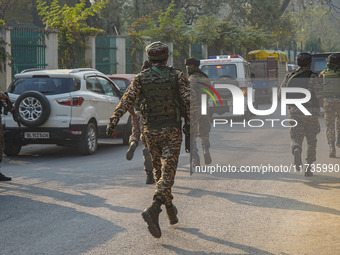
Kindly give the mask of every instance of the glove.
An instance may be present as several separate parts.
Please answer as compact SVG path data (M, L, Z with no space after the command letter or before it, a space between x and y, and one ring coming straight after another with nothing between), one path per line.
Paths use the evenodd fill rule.
M109 136L113 136L114 138L115 134L115 129L112 123L109 123L106 128L106 134Z

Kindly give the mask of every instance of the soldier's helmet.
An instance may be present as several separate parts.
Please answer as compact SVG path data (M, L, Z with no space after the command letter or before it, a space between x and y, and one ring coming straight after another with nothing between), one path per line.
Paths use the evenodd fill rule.
M340 53L335 53L328 56L328 62L331 63L329 64L340 65Z
M147 46L146 47L146 53L150 61L159 60L165 60L168 58L169 54L169 50L167 45L159 41L155 42L154 42Z
M195 58L188 58L190 59L185 59L185 64L186 66L190 65L199 66L200 64L200 60L199 60Z
M303 67L305 67L309 65L310 63L311 65L312 58L311 54L307 53L299 53L296 57L296 61L298 66Z

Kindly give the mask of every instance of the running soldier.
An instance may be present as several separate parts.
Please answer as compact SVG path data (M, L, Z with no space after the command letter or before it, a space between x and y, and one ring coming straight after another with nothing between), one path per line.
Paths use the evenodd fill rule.
M311 100L303 105L312 115L305 115L294 105L288 107L289 118L297 121L297 125L290 128L291 146L291 150L294 156L295 169L300 172L302 164L301 156L303 140L305 136L307 140L307 159L306 157L307 164L305 170L305 176L309 177L313 175L311 171L311 164L316 161L317 134L320 133L320 125L318 120L319 108L319 101L317 97L316 89L318 88L317 74L316 74L310 70L312 56L308 53L301 53L296 56L298 68L288 73L282 83L280 87L295 87L308 89L311 93ZM297 98L295 99L301 98L301 93L289 93L287 97L291 99Z
M126 160L132 160L135 151L138 145L139 141L141 141L143 148L144 169L147 176L146 180L146 184L151 184L155 183L153 172L153 167L152 163L151 156L147 147L144 134L143 132L145 121L138 103L141 100L136 100L135 109L128 110L132 117L132 134L130 135L129 142L130 145L126 155ZM151 65L148 61L144 61L141 69L142 71L146 69L151 67Z
M150 233L157 238L161 238L161 230L159 224L159 215L161 211L161 204L165 205L170 224L176 224L178 221L176 207L172 204L173 197L171 193L171 188L173 185L182 141L181 120L181 113L185 114L188 121L185 125L190 125L190 87L189 82L182 71L168 66L166 64L168 57L168 49L167 45L160 42L154 42L146 47L146 52L148 59L152 66L136 75L114 112L107 127L107 135L115 136L115 129L120 119L135 102L138 98L142 97L141 108L141 112L145 119L144 130L145 137L155 171L156 183L156 188L151 206L144 210L142 214L143 219L147 222Z
M197 145L196 140L198 136L201 142L205 163L206 164L210 164L212 161L211 156L209 151L210 145L209 139L210 125L210 114L204 115L199 114L201 112L198 108L196 116L191 116L192 118L196 118L197 126L191 126L191 144L192 166L194 167L200 165L200 159L198 153ZM194 58L190 58L185 60L186 69L189 75L189 78L191 89L194 90L197 96L196 100L197 104L197 108L201 107L200 106L201 95L203 91L200 89L206 85L210 85L210 81L207 75L199 69L200 61Z
M335 140L335 121L336 123L337 139L336 146L340 148L340 53L336 53L329 56L328 59L327 68L319 74L322 79L323 77L323 96L324 100L323 104L324 110L324 119L325 121L327 138L329 146L330 146L329 157L333 158L336 157Z

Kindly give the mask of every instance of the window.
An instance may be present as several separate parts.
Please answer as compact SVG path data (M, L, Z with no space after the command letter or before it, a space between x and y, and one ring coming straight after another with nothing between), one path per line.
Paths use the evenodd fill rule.
M98 82L97 81L96 77L89 77L87 78L86 79L86 88L90 91L101 94L104 94L104 91L102 85Z
M9 92L15 94L21 94L27 91L32 90L41 92L41 93L50 95L66 93L81 89L80 88L80 81L76 79L68 78L64 78L42 77L35 77L31 78L20 78L15 80L9 88Z
M118 96L116 91L113 86L111 82L106 79L102 77L97 77L98 81L101 85L103 89L105 95L112 96Z
M210 65L202 66L201 70L205 73L206 73L208 77L212 80L216 80L219 77L223 75L229 76L236 79L237 77L237 69L235 64L225 64L221 65Z

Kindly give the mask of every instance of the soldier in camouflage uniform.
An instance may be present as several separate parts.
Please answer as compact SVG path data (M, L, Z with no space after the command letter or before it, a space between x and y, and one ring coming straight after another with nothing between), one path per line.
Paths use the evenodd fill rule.
M326 69L320 73L320 77L323 78L323 84L324 112L324 116L325 124L327 129L326 131L328 142L330 148L329 157L336 157L335 140L335 123L336 121L337 141L336 146L340 148L340 53L335 53L328 57L327 69Z
M127 160L132 160L135 150L138 145L139 141L141 141L143 148L144 169L147 175L146 184L151 184L155 183L153 172L153 167L152 163L151 156L147 147L144 134L143 132L145 121L138 103L139 99L135 104L135 109L128 110L133 117L132 122L132 133L129 138L129 143L130 145L126 155ZM144 61L143 65L141 69L144 70L151 67L151 65L148 61Z
M107 127L107 135L115 135L115 129L121 116L133 105L137 98L142 97L141 107L141 111L146 121L144 125L144 133L146 141L152 160L153 165L155 169L156 187L152 205L143 211L142 215L143 219L147 222L150 233L157 238L161 238L161 231L158 220L161 209L161 204L165 205L170 224L175 224L178 222L177 215L177 208L172 204L173 197L171 193L171 188L173 185L182 141L181 120L181 112L186 114L189 121L190 114L190 87L189 82L182 71L166 66L168 55L168 49L167 45L160 42L154 42L146 47L146 53L152 66L136 75L114 112Z
M191 126L191 137L192 141L191 144L191 148L192 166L200 166L200 161L196 141L197 137L200 138L204 156L205 164L210 164L212 161L209 150L210 146L209 138L210 126L210 119L209 114L205 115L200 115L201 111L199 110L200 106L201 95L203 91L199 89L205 86L202 84L210 85L210 81L207 75L199 69L200 61L194 58L190 58L185 60L186 69L189 75L189 78L191 89L195 91L195 95L197 96L196 100L198 107L197 114L191 117L196 119L197 126Z
M2 157L4 149L4 140L3 127L1 121L0 123L0 164L2 161ZM4 175L0 172L0 181L10 181L11 179L11 178ZM0 99L5 100L9 100L9 97L4 93L0 91ZM1 111L0 113L0 120L1 118Z
M305 115L294 105L288 107L289 118L297 121L297 125L290 128L291 146L291 150L294 156L294 162L296 170L300 171L300 166L302 166L301 154L302 150L302 143L305 136L307 140L307 159L306 157L307 164L304 175L308 177L313 175L309 165L316 161L316 157L317 135L320 131L320 125L318 120L319 108L319 101L317 97L316 89L318 88L318 79L316 74L310 70L311 60L311 55L308 53L301 53L297 55L297 62L298 68L288 73L282 83L280 87L296 87L308 89L311 93L311 100L303 105L312 115ZM301 94L297 93L289 93L286 97L291 99L296 98L301 98Z

